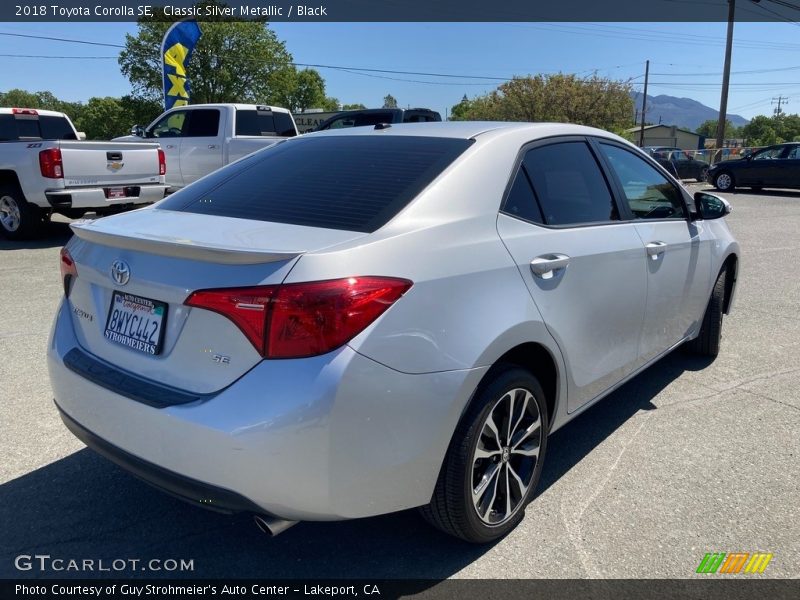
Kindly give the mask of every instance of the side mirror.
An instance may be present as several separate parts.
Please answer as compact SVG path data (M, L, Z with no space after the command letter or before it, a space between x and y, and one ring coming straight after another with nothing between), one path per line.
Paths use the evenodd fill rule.
M134 136L144 138L145 136L145 130L143 126L137 124L132 127L130 131L130 134Z
M81 141L85 141L87 137L86 133L82 131L77 131L77 139Z
M694 197L695 204L697 211L697 219L710 220L724 217L731 213L732 209L731 205L724 199L716 195L704 192L695 192Z

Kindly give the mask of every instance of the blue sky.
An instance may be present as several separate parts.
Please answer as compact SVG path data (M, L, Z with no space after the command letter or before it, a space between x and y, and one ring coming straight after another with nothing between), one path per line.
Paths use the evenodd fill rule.
M718 107L726 24L722 23L277 23L271 25L297 62L353 67L506 78L519 75L562 71L587 75L596 69L603 76L632 80L641 91L645 59L651 59L650 95L665 94L693 98L713 107ZM86 100L93 96L126 94L130 88L114 59L75 59L71 56L115 56L117 49L0 35L0 54L57 56L62 58L27 58L0 56L0 89L50 90L66 100ZM749 118L757 114L772 114L771 99L780 95L791 97L785 110L800 113L800 24L784 23L736 23L729 111ZM372 73L368 75L332 69L319 69L326 81L328 94L346 103L361 102L371 107L380 106L384 95L391 92L402 106L422 106L438 110L443 114L465 94L471 97L494 89L500 81ZM124 43L124 34L136 32L134 23L0 23L0 33L44 35L116 44Z

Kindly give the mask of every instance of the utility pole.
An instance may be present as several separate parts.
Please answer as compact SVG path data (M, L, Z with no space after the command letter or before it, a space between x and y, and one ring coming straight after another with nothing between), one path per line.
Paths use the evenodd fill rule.
M649 59L646 62L646 68L644 86L644 91L642 99L641 120L640 132L639 139L639 147L644 147L644 133L646 113L646 107L648 86L649 76Z
M773 97L771 104L778 106L774 111L775 116L777 117L781 116L783 112L781 108L783 104L787 104L789 99L788 97L778 96L780 97Z
M729 86L731 61L733 35L735 11L735 0L728 0L729 5L726 46L720 104L716 140L716 149L722 148L724 140L726 119L727 119L727 106Z

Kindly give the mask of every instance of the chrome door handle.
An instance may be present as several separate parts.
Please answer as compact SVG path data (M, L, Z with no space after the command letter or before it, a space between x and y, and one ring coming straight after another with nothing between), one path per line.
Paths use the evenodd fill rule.
M209 144L208 147L208 149L217 149L219 146L216 144Z
M169 144L164 147L167 149L173 149L177 146L170 144Z
M651 260L657 260L665 251L668 245L668 244L662 241L654 241L646 244L646 250L648 255L650 256Z
M555 276L556 272L564 270L568 266L570 259L568 255L552 253L539 256L533 259L530 264L530 268L534 275L543 279L549 279Z

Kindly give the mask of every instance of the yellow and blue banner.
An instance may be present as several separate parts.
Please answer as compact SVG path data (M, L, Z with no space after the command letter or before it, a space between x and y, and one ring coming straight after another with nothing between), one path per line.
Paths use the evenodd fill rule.
M178 106L190 104L190 86L186 70L191 55L201 35L200 27L195 20L184 20L175 23L168 29L163 39L161 49L165 105L165 110Z

